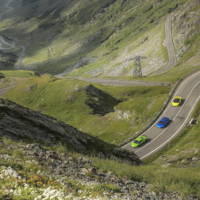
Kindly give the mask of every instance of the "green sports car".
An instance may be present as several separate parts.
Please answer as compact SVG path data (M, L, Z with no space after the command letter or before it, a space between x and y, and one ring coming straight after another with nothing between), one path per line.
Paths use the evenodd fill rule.
M130 143L131 147L135 148L138 147L143 144L147 142L148 141L148 137L146 136L140 136L138 137L133 141Z

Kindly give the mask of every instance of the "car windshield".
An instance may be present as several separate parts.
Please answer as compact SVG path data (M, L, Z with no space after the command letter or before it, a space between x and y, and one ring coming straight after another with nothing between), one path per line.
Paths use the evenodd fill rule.
M177 98L172 101L176 103L177 103L181 100Z
M159 121L159 124L166 124L168 122L166 121Z
M134 143L139 144L140 144L140 141L136 140L134 140Z

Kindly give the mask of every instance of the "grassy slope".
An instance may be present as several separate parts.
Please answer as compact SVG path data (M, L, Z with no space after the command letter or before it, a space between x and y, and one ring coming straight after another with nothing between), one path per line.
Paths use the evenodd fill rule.
M193 43L189 46L188 50L184 53L181 59L178 64L174 68L167 72L163 74L159 75L152 76L139 78L127 77L117 77L116 79L135 80L141 80L154 81L169 82L174 83L179 80L183 79L184 77L198 70L200 70L200 48L199 50L200 42L200 35L196 36L195 37Z
M155 155L151 158L150 157L148 162L153 159L155 163L162 164L166 164L166 162L168 166L179 167L183 166L188 167L199 167L200 165L200 158L199 160L200 154L200 149L199 145L200 139L199 133L200 123L199 125L200 119L200 102L199 102L193 115L193 118L197 119L197 124L192 126L188 126L179 137L175 140L162 151Z
M158 190L167 190L178 191L184 194L196 194L200 197L199 190L200 185L199 168L199 161L190 162L193 157L199 157L199 124L189 129L185 130L184 134L179 138L170 146L162 152L151 159L151 164L147 164L143 166L134 168L131 166L124 164L120 164L116 162L103 160L101 161L94 158L97 166L103 169L113 171L119 175L132 177L133 179L146 181L152 183L152 186ZM183 56L176 68L163 75L159 76L144 78L148 80L167 81L174 82L192 71L200 68L199 53L199 36L196 35L192 40L188 50ZM53 112L60 108L55 108L55 104L53 103L48 107L43 106L41 96L39 91L45 91L50 90L45 94L52 95L53 88L51 91L44 83L49 81L49 77L43 76L44 82L38 78L32 78L36 81L30 81L28 85L33 85L38 81L44 85L38 89L33 89L33 91L26 90L22 84L19 84L18 89L9 93L10 99L16 100L15 95L18 93L19 102L35 109L43 109L45 113L47 109L52 110L52 115L56 113L58 117L64 113L64 109L57 110L60 112ZM70 106L71 111L75 112L68 118L74 120L74 124L83 125L82 120L84 120L84 116L91 116L88 114L89 110L85 105L77 101L74 102L75 107ZM118 106L118 108L126 110L128 108L136 109L137 114L137 105L151 105L145 102L138 103L140 99L137 96L132 95L129 100L131 103L126 102ZM110 118L105 118L99 119L99 117L95 117L91 122L94 122L95 126L99 123L100 130L104 129L106 125L98 122L103 122ZM114 96L119 97L123 97L124 93L120 93L120 89L116 89L116 91L112 91L109 87L100 87L109 92ZM106 140L116 143L118 143L117 139L113 138L110 139L108 135L107 136L101 135L101 131L98 135ZM82 108L84 108L86 112L83 117L79 118L76 122L77 113L80 114L80 108L82 112ZM32 94L30 99L26 94L21 95L21 91ZM31 99L37 95L35 100L39 103L34 105ZM136 107L134 108L132 97L136 100ZM84 128L88 131L88 126L93 125L93 123L89 123ZM50 103L52 98L44 98ZM61 100L57 98L55 102L57 101L63 105ZM115 131L114 126L113 131L113 137L115 137ZM143 89L138 91L141 96ZM80 99L85 99L84 93ZM145 113L146 114L139 117L144 117L150 113ZM61 88L64 90L62 87L58 86L57 91ZM68 83L68 87L70 88L71 83ZM151 96L154 92L146 95ZM80 82L81 87L84 84ZM134 92L138 90L133 88ZM55 88L59 83L55 84ZM122 124L121 126L125 129ZM72 94L72 99L74 98Z
M168 82L175 83L175 82L196 71L196 70L200 70L200 47L199 49L200 43L200 35L194 35L196 36L192 37L193 42L190 43L187 50L182 56L178 63L174 68L167 72L163 74L159 75L152 76L139 78L127 77L119 76L121 77L117 77L114 79L136 80L159 81L164 82ZM111 77L106 77L109 78L113 78ZM187 39L190 40L190 38Z
M120 163L108 160L98 160L97 158L93 158L96 166L104 171L109 170L121 176L126 176L130 177L135 180L144 181L152 184L152 188L159 192L160 191L178 191L183 195L194 194L200 196L198 189L200 185L199 180L200 180L199 173L199 161L191 162L191 158L196 157L198 158L200 150L199 147L199 124L190 129L187 129L183 135L174 142L165 150L151 160L151 163L147 163L146 165L138 167L133 167L126 164L120 164ZM109 87L99 87L106 91L110 91L110 95L111 94L116 97L120 97L125 94L120 92L122 88L115 91L109 89ZM164 80L171 80L176 81L179 77L175 74L169 71L168 75L173 74L171 77L166 75ZM183 71L183 75L192 70L185 64L178 66L187 69ZM123 110L123 106L128 106L132 105L132 103L128 105L125 102L124 105L119 105ZM77 115L77 111L80 115L80 109L75 110L75 116ZM55 104L51 104L51 111L55 106ZM14 96L9 98L14 99L16 94L17 93L13 93ZM20 99L21 103L25 102L25 99ZM107 141L108 136L106 137L101 137ZM96 123L95 126L100 122L95 120ZM196 45L195 43L191 49L192 50ZM141 94L141 90L136 91L140 94ZM113 132L113 139L115 136L115 132ZM197 69L197 66L194 66L193 69ZM178 68L173 70L174 71L178 71ZM105 123L101 126L104 128ZM50 79L46 77L47 81ZM30 85L33 84L32 80ZM191 61L194 59L190 59L190 63ZM143 103L139 105L143 106ZM79 108L76 104L76 108ZM85 118L81 118L82 121ZM108 141L112 141L109 138ZM38 109L37 107L34 108Z
M186 130L185 134L179 138L169 147L151 161L151 163L147 162L145 165L139 166L133 166L115 161L111 160L107 160L95 158L89 158L93 160L93 164L99 169L105 172L111 171L118 175L118 176L131 178L132 180L141 181L145 182L150 183L149 189L152 189L157 192L166 192L168 191L181 193L183 196L192 194L200 197L199 189L200 185L199 167L199 163L198 161L191 163L191 157L198 157L200 152L199 145L199 136L198 132L199 128L199 124L195 126ZM56 181L53 181L44 175L39 177L37 175L37 170L43 171L42 165L34 164L33 159L30 163L28 158L24 156L24 152L20 150L22 144L16 144L15 142L14 149L8 147L13 144L12 141L4 140L5 145L3 148L3 143L1 143L2 148L0 154L4 155L7 154L14 159L10 161L1 159L3 166L10 166L18 171L26 177L27 177L28 183L36 193L40 192L33 186L37 185L41 188L49 186L58 188L62 189L60 185L57 185ZM178 156L181 154L182 159L187 160L188 156L189 155L189 158L188 162L180 163L180 160L173 160L169 161L171 157ZM4 182L0 182L0 185L4 185L6 184L8 188L12 186L10 179L5 179ZM200 104L199 104L194 115L198 120L200 122L199 108ZM66 152L62 146L58 146L55 150L60 153ZM73 154L69 156L75 157L79 157L79 154ZM192 144L188 144L188 140L193 140ZM80 188L75 181L73 185ZM183 154L187 151L186 150L191 154ZM90 189L91 192L95 192L96 190ZM25 195L31 195L26 191ZM194 150L195 147L196 151L189 151L190 149ZM85 191L88 188L81 188ZM20 188L20 183L16 185ZM102 191L106 190L102 187ZM26 162L22 161L26 159ZM68 179L67 182L71 182ZM43 185L40 185L42 181ZM4 194L3 190L1 194ZM191 138L196 138L194 140ZM0 168L1 170L4 168Z
M200 126L200 113L199 111L200 105L199 103L193 116L198 120L198 124L191 127L186 128L181 136L180 136L169 145L165 149L153 156L147 160L145 165L137 167L133 167L125 164L117 164L113 161L108 160L104 161L94 158L94 161L97 167L106 170L110 170L117 174L121 176L126 176L130 177L135 180L144 181L152 184L152 188L159 192L160 191L175 191L181 193L183 196L192 194L200 197L200 193L199 189L200 185L200 173L199 175L200 167L200 145L199 147L200 140L200 136L199 132Z
M41 111L55 117L68 123L83 131L98 137L106 141L116 144L124 142L128 137L132 137L138 131L148 124L157 114L162 106L164 101L166 98L169 91L169 87L116 87L100 86L96 85L96 87L106 92L117 99L122 99L122 102L115 107L115 111L107 114L103 116L91 114L92 109L85 104L86 99L88 98L84 89L87 84L83 82L75 80L59 80L46 74L41 77L34 76L27 78L16 78L13 80L10 78L11 81L15 81L16 87L10 90L4 97L31 108L35 110ZM18 72L17 76L21 76L19 72ZM5 74L10 74L10 72L6 72Z
M116 184L104 183L100 183L97 179L92 182L88 184L84 181L80 179L76 179L72 176L70 177L65 174L54 175L50 166L54 162L51 160L47 160L42 162L38 157L28 154L26 148L30 143L19 141L14 141L10 139L6 138L1 138L0 149L0 173L1 177L0 182L0 199L4 199L23 200L27 199L29 200L50 198L54 200L60 199L64 200L65 199L80 198L85 197L97 199L102 197L104 192L117 193L121 190ZM78 155L72 152L69 152L66 148L62 146L46 147L42 147L47 151L52 151L56 154L64 156L68 159L71 158L73 162L77 159L87 159L87 157L83 157L83 155ZM88 173L84 173L84 177L89 177L94 176L88 170ZM65 164L68 169L72 168L74 164L66 164L66 158L65 160ZM84 164L82 169L90 169L88 163ZM44 194L44 190L49 191ZM10 171L6 173L5 171Z
M9 71L3 70L2 73L5 74L5 75L7 78L12 77L18 78L22 77L23 78L35 76L35 73L32 71L18 70L17 71L13 70L7 70Z
M94 74L98 70L101 74L108 75L111 69L116 69L116 67L124 64L124 58L122 54L128 51L128 58L133 58L137 53L133 51L133 47L136 51L138 45L148 36L149 42L144 43L144 47L137 50L141 52L141 56L148 57L143 63L151 62L154 58L159 57L160 61L158 60L153 64L162 66L166 59L166 52L163 48L163 17L167 15L172 9L177 7L177 5L182 4L186 0L176 0L172 1L168 0L161 1L157 0L145 1L141 2L136 0L119 1L121 0L113 1L109 0L95 1L91 2L88 0L83 4L81 0L69 5L63 5L63 9L59 8L59 1L53 9L57 8L59 12L52 14L52 16L47 16L49 6L43 5L41 9L46 15L42 15L37 9L33 10L26 6L29 4L24 5L24 9L30 10L28 14L33 17L27 18L24 10L16 12L17 25L13 18L4 20L0 23L0 31L8 36L18 38L19 44L25 46L27 55L24 60L25 67L37 62L40 63L38 70L41 72L47 72L55 73L60 72L78 62L84 57L97 59L95 63L86 67L84 72L88 72ZM132 75L131 68L134 64L133 60L127 64L127 70L120 72L121 75ZM148 43L153 42L157 44L157 53L153 46ZM145 34L149 29L152 33L149 35ZM102 70L102 65L105 65L105 74ZM87 11L89 6L92 12ZM75 73L82 74L81 70ZM37 3L32 6L37 8ZM158 41L153 37L157 36Z
M166 64L168 58L166 48L162 45L165 37L164 30L164 20L160 20L159 24L149 28L147 32L142 33L137 36L132 36L132 32L127 37L127 39L124 39L117 47L113 48L115 50L109 49L108 44L102 44L91 53L91 57L99 57L96 62L89 64L70 73L70 76L89 76L93 75L98 76L112 76L116 77L121 76L129 77L133 76L133 72L135 67L136 67L135 62L135 57L139 56L143 57L141 63L143 71L143 75L146 75L147 73L151 73L151 71L155 70L155 66L160 67ZM153 44L157 43L156 49L152 47L152 43ZM105 48L107 50L105 53Z

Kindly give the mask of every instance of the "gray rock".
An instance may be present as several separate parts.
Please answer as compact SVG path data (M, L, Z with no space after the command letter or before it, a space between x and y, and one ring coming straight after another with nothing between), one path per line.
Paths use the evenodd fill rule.
M0 73L0 79L6 78L4 77L6 76L2 73Z
M50 145L50 146L62 143L64 145L68 148L81 153L85 153L90 154L90 152L96 153L104 157L117 157L125 161L130 162L133 164L140 164L140 160L135 154L125 150L122 150L113 145L104 142L96 138L79 131L71 126L64 123L46 115L31 110L23 107L12 102L4 99L0 99L0 136L5 136L10 137L16 139L20 139L24 140L27 139L40 144ZM42 157L43 152L40 146L30 146L27 148L32 148L35 154L42 154L37 156ZM48 155L51 157L56 155Z

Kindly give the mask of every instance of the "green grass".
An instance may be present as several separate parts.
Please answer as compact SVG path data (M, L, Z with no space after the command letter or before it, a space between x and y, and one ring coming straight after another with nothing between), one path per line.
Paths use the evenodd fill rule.
M183 4L186 0L176 0L172 1L168 0L161 1L155 0L141 2L137 0L128 0L125 2L118 0L114 2L106 0L96 1L92 2L88 0L83 4L81 0L79 0L69 7L63 4L63 8L60 12L60 15L56 14L53 18L46 16L41 19L35 18L36 11L31 10L33 18L27 19L24 24L25 17L10 18L3 20L0 24L0 30L12 38L16 37L21 44L26 47L26 56L23 61L23 68L28 69L33 63L37 63L36 70L42 72L58 73L78 62L81 58L88 57L96 57L97 59L93 66L88 66L87 71L90 75L90 70L99 69L103 66L100 64L106 61L108 68L113 66L117 63L112 63L113 59L121 56L121 52L130 44L134 44L137 39L143 40L144 35L154 29L157 29L155 34L161 35L161 40L163 40L163 28L156 28L163 24L164 17L169 13L171 9L175 8L179 5ZM166 52L161 43L158 48L159 50L158 55L161 59L166 58ZM49 6L44 4L40 10L46 11ZM29 9L32 3L24 5L25 9ZM150 52L154 52L153 46ZM153 35L149 35L150 40ZM12 31L8 30L11 26ZM19 12L14 14L18 16ZM79 75L83 72L80 70ZM88 12L88 7L91 10ZM14 29L12 24L15 24ZM39 16L41 13L37 13ZM48 25L53 24L53 26Z
M125 131L130 126L129 121L123 122L124 120L115 122L113 119L114 112L102 117L90 115L90 110L83 102L87 98L82 88L87 85L83 82L70 80L58 80L50 76L46 75L41 77L22 78L17 81L17 87L8 93L7 97L29 107L42 111L72 124L75 123L80 130L85 128L105 140L117 144L128 138ZM133 166L115 161L96 158L91 158L97 168L103 171L111 171L117 175L123 177L127 177L133 180L146 182L150 184L150 190L168 192L178 192L184 196L191 194L200 196L198 189L200 185L199 166L199 162L191 162L191 157L199 157L199 131L200 125L199 124L185 130L183 134L173 142L169 147L148 162L141 166ZM117 106L115 110L129 111L136 112L137 120L141 120L138 124L144 124L144 121L153 117L151 114L160 108L156 101L154 106L154 99L162 99L160 107L170 88L164 87L115 87L103 86L95 85L100 89L119 99L127 99ZM94 195L100 191L107 189L109 190L118 191L117 187L110 185L100 185L95 187ZM9 155L16 156L23 160L23 153L19 150ZM199 120L199 110L200 104L199 103L193 116ZM57 151L62 153L67 150L62 145L57 147ZM7 165L11 165L16 169L21 168L18 163L9 163ZM11 143L5 140L4 142L9 146ZM8 152L3 148L1 153ZM105 135L100 131L105 130ZM117 140L121 136L123 140ZM131 118L130 122L133 122L133 118ZM187 160L183 164L182 160ZM78 156L72 153L72 156ZM75 183L74 187L78 187ZM122 135L119 134L123 131Z
M198 188L200 187L200 176L199 172L200 168L200 161L196 160L196 161L191 158L199 158L200 154L200 145L199 147L200 139L199 131L200 127L200 114L199 110L200 106L199 102L193 115L198 121L197 125L190 127L186 128L182 134L168 145L165 149L145 161L144 165L135 167L125 164L114 161L108 160L100 160L96 158L93 158L95 166L102 170L106 170L111 171L120 176L126 176L134 180L147 182L152 185L150 189L157 191L167 191L178 192L184 196L192 194L200 197L200 193Z
M192 194L200 197L200 194L198 189L200 185L199 167L177 167L171 166L165 167L165 166L155 162L151 164L147 164L139 166L134 166L120 162L116 160L108 160L90 157L89 159L92 160L94 166L101 172L106 172L110 171L120 177L124 177L136 181L148 183L149 190L152 190L156 192L179 192L183 197ZM16 196L16 192L12 194L14 199L23 199L22 196L31 199L41 194L41 190L50 187L56 189L62 190L63 186L49 176L50 173L48 168L36 162L36 157L28 157L23 149L27 143L12 140L4 138L0 146L3 151L0 152L1 157L0 162L0 174L3 169L10 167L23 177L22 179L18 179L10 177L6 177L0 181L0 197L5 197L6 192L5 188L15 191L21 189L23 192ZM83 184L77 180L73 180L68 177L64 177L65 181L70 187L69 192L81 190L84 191L84 195L92 195L94 198L106 191L116 193L120 192L120 188L113 184L106 184L102 183L86 186L88 185ZM46 148L51 151L52 150L58 153L66 154L74 159L80 158L83 155L76 153L70 152L62 146L62 151L60 151L61 145L55 149L51 147ZM73 196L80 195L76 191ZM9 155L11 156L4 159L5 155ZM91 176L91 174L85 174L85 176ZM24 185L25 182L27 185L25 189ZM21 153L16 154L16 150Z
M146 160L146 163L150 163L154 162L159 164L163 164L167 162L172 166L176 167L177 166L199 166L200 162L197 160L192 162L192 158L197 158L200 156L200 150L199 146L200 140L199 132L200 124L199 125L200 119L200 111L199 113L200 108L200 104L199 102L193 114L193 118L197 119L197 124L195 125L186 127L185 129L180 136L179 136L174 140L165 148L161 151Z
M94 85L98 88L116 98L121 100L121 103L115 106L114 111L103 116L92 114L92 109L85 103L88 97L84 88L88 85L84 82L75 80L69 80L62 79L60 80L48 75L46 75L39 77L19 78L15 80L16 87L10 90L4 97L35 110L37 110L57 118L85 132L98 137L108 142L115 144L119 144L125 141L128 137L132 137L140 130L149 124L153 118L157 115L168 95L170 88L161 86L151 87L114 87Z
M19 70L18 71L14 70L0 70L0 73L2 73L7 77L16 77L23 78L35 76L35 73L33 71Z
M159 34L162 40L164 39L163 24L165 15L178 4L183 4L186 0L169 0L159 1L155 0L143 2L135 11L135 1L127 0L124 8L118 0L113 5L105 9L105 13L101 15L101 7L106 1L96 1L94 5L89 0L85 3L79 2L78 6L70 10L63 10L60 19L55 19L57 26L63 25L64 29L59 33L55 27L47 32L57 35L49 45L49 37L42 31L37 31L41 22L34 20L28 20L26 24L18 23L10 36L22 38L27 47L27 56L24 61L24 68L35 62L42 62L36 70L43 72L57 73L76 63L83 57L98 57L97 61L75 71L72 75L83 75L90 76L90 72L109 64L120 56L130 43L134 49L146 34ZM150 122L158 113L167 97L170 87L123 87L95 86L118 99L124 100L115 107L115 111L104 116L92 115L91 110L85 103L87 96L84 90L86 83L73 80L58 80L48 75L37 77L31 71L1 71L8 77L7 81L15 80L16 87L7 93L4 97L33 109L41 111L68 123L85 132L114 144L120 144L128 138L133 136ZM200 174L200 161L193 159L200 157L200 132L199 104L193 116L198 119L198 124L184 130L182 134L171 143L163 150L149 159L141 166L133 166L116 161L93 158L95 166L104 171L111 171L122 177L128 177L137 181L143 181L151 184L150 189L157 191L176 191L184 195L194 194L200 197ZM188 47L187 51L181 57L176 67L163 75L141 78L139 80L168 82L174 83L194 71L200 69L200 62L198 57L200 41L198 33L186 39L185 43ZM36 165L23 165L17 161L7 162L3 160L0 165L12 166L16 170L31 169L35 172L41 168ZM112 185L99 185L95 187L94 194L107 190L119 191L117 187ZM8 152L5 148L1 148L1 153L17 157L21 160L25 159L22 151ZM24 25L27 31L32 31L33 41L29 45L29 38L25 33L21 34L21 29ZM11 19L0 22L0 30L4 30L12 23ZM159 56L167 59L166 49L160 44ZM75 182L68 180L76 188L82 188L90 190ZM122 75L118 78L133 80L139 79ZM7 185L12 184L10 180L3 181L0 185ZM62 145L56 148L62 153L66 151ZM53 19L44 19L41 23L48 23ZM87 9L89 5L93 12L88 15ZM93 19L93 23L88 23L88 18ZM152 1L157 3L151 8ZM52 53L48 52L48 48L52 48ZM68 20L67 15L73 16ZM29 200L29 196L23 195ZM60 22L66 21L64 25ZM86 46L81 46L82 42ZM30 180L34 182L35 178Z
M151 184L151 189L158 192L165 192L169 191L174 192L178 192L182 194L183 196L186 195L192 194L200 196L199 190L198 189L200 185L200 181L199 168L184 168L170 167L166 168L161 166L157 164L151 165L150 164L142 166L134 167L126 164L118 163L114 161L108 160L99 160L94 158L94 163L99 169L107 171L111 171L118 175L122 177L126 176L136 181L142 181Z
M24 60L23 68L28 69L34 63L38 63L35 70L43 73L48 72L55 74L63 71L68 67L72 66L83 58L96 58L97 60L93 63L84 65L84 67L74 71L71 75L79 75L90 76L93 74L100 76L109 76L109 72L114 70L124 62L124 52L128 49L126 56L132 58L133 54L132 49L135 49L136 53L141 51L138 48L146 36L153 43L157 43L152 39L156 35L160 40L157 44L157 53L153 45L146 43L145 49L149 48L149 51L145 53L144 57L155 58L165 61L167 58L166 49L163 45L164 35L164 22L167 15L174 9L189 1L185 0L173 0L175 1L166 0L162 1L154 0L142 2L129 0L124 3L118 0L110 4L106 0L91 2L87 0L84 4L79 0L69 8L63 6L60 17L56 15L53 19L46 17L40 21L36 18L31 18L24 23L24 18L16 18L18 21L13 29L14 18L3 20L0 24L0 30L11 38L18 38L19 43L24 43L27 48L26 51L27 54ZM182 61L196 54L199 47L199 36L196 34L191 37L188 37L185 42L189 47L186 53L184 54L176 68L163 75L146 78L143 80L170 81L175 81L200 66L184 65ZM132 75L131 67L134 67L134 60L128 64L127 68L118 75L126 79L130 79ZM52 23L56 25L49 26L47 30L42 28ZM84 13L88 13L88 7L93 10L89 15ZM40 9L44 10L49 7L45 5ZM12 31L6 30L9 26L12 27ZM6 26L1 27L6 22ZM144 61L145 66L147 61Z
M66 192L65 196L69 193L71 193L73 197L82 195L91 196L91 195L95 198L102 195L103 192L111 192L116 193L120 192L120 188L114 184L110 184L95 182L88 185L80 180L75 180L70 177L61 176L63 181L64 179L64 184L59 182L60 176L56 178L50 174L52 174L52 169L48 168L48 163L46 166L38 160L38 156L29 156L26 151L26 147L27 143L20 141L15 141L11 139L5 138L1 138L1 142L0 146L2 151L0 151L0 173L1 177L0 182L0 199L4 199L11 198L14 200L23 200L27 199L32 200L41 195L42 195L43 191L48 188L52 190L56 190L58 192ZM18 176L13 175L13 173L4 173L4 171L8 169L17 174ZM69 152L66 149L63 153L66 155L71 156ZM52 148L48 147L48 151L52 151ZM57 200L58 198L52 197L53 200ZM79 192L81 189L82 193ZM42 147L45 149L47 147ZM63 200L66 198L62 198Z

